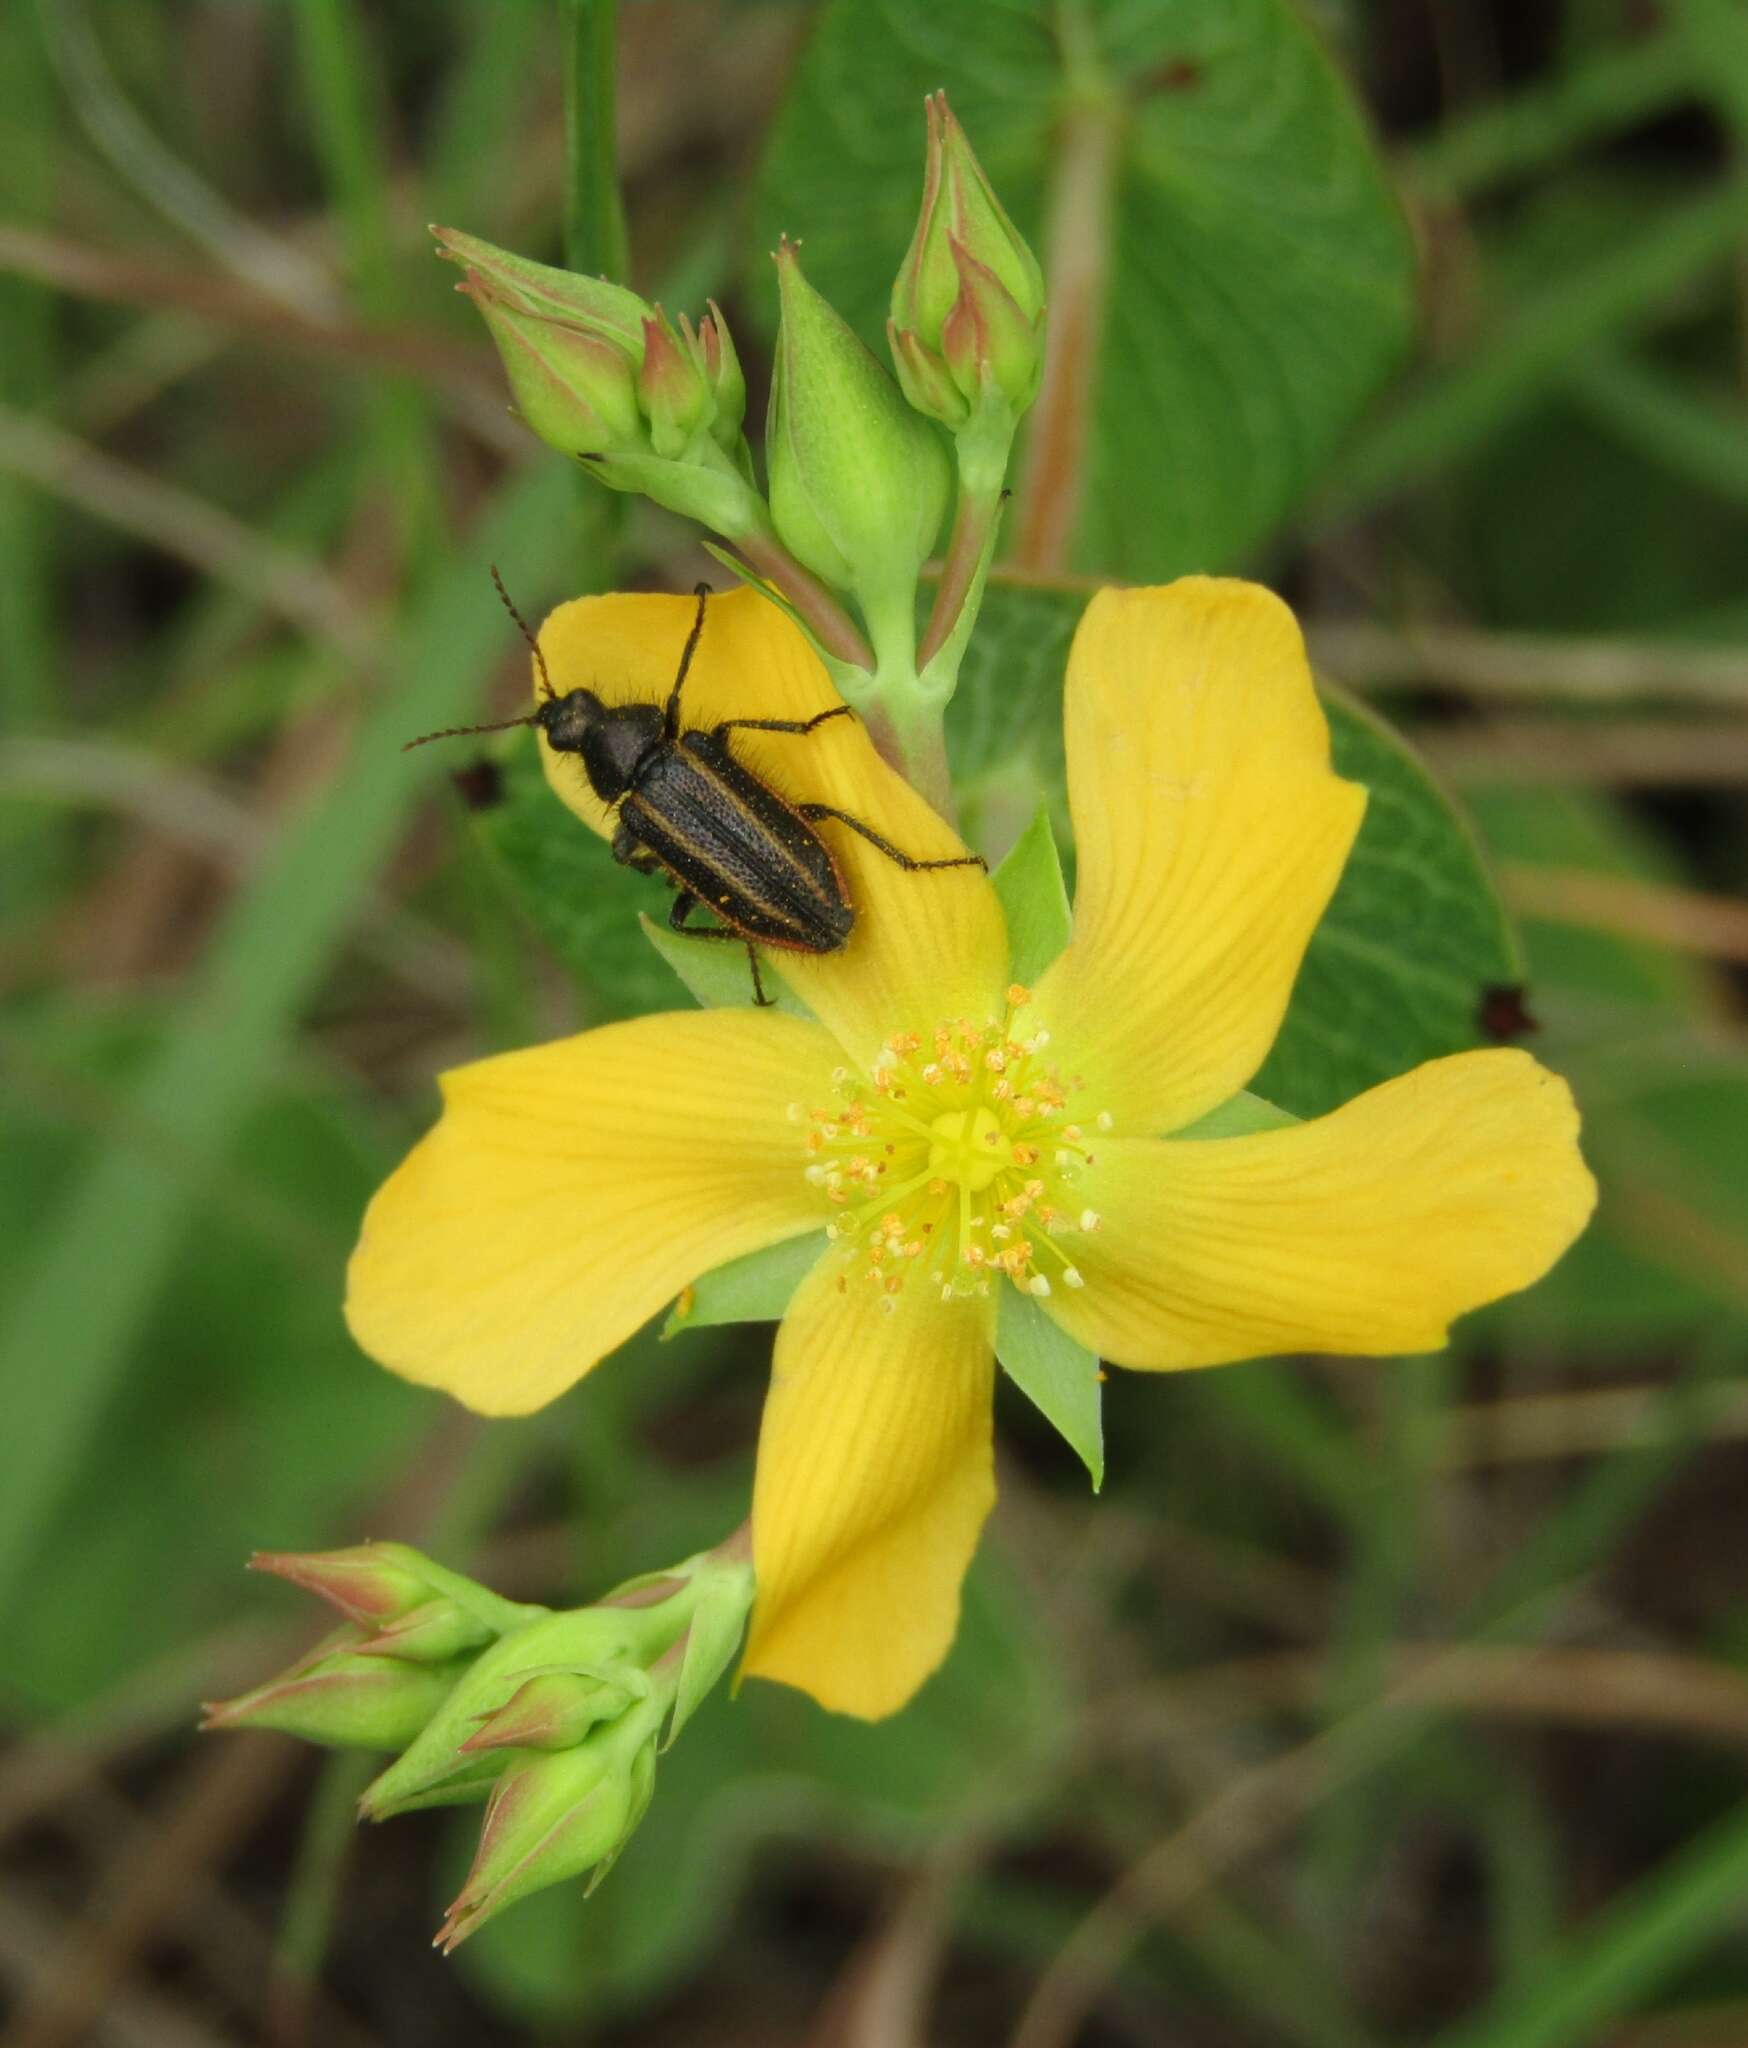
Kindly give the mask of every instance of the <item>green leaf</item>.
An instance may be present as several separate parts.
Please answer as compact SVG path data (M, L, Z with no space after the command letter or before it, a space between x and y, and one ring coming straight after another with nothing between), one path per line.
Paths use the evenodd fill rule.
M755 1000L745 945L737 941L733 946L700 932L690 937L641 914L639 921L645 937L702 1007L745 1007ZM770 1006L804 1018L812 1012L789 990L769 966L767 954L761 968L761 978Z
M1072 927L1071 911L1047 804L1041 802L1030 824L991 875L1004 912L1010 944L1010 973L1017 982L1033 983L1067 945Z
M1371 712L1337 689L1323 687L1337 770L1371 790L1367 816L1339 888L1309 948L1282 1031L1253 1085L1256 1094L1294 1116L1315 1116L1420 1062L1481 1044L1480 1007L1486 990L1523 981L1522 958L1474 834L1407 744ZM1085 600L1074 591L992 584L948 716L949 744L969 829L985 845L1010 816L1012 777L1029 776L1031 804L1042 795L1059 820L1067 817L1060 696L1068 649Z
M1173 1138L1198 1140L1232 1138L1289 1127L1302 1119L1249 1091L1241 1091L1191 1125L1172 1133Z
M1340 434L1402 350L1412 322L1414 264L1409 233L1351 95L1290 0L1123 6L1104 0L1075 9L1073 34L1062 34L1053 0L1014 0L1002 7L942 7L934 0L828 0L777 124L762 179L763 248L781 232L805 237L809 278L882 355L890 286L909 239L921 194L924 93L944 87L1004 205L1050 267L1042 225L1064 184L1091 165L1094 197L1070 219L1069 233L1096 237L1109 207L1098 298L1082 310L1097 351L1076 560L1103 573L1141 578L1228 564L1267 533L1314 479Z
M589 995L592 1022L685 1007L684 997L665 955L644 942L639 919L664 900L659 882L613 861L608 846L560 803L546 784L531 737L520 736L498 758L503 775L500 800L477 816L478 831L522 911ZM698 946L697 953L721 952L747 985L745 956L729 948Z
M676 1304L662 1330L664 1340L684 1331L731 1323L780 1321L798 1285L827 1248L824 1232L810 1232L725 1263L694 1282L686 1307Z
M1009 1284L1000 1291L996 1348L1001 1366L1086 1464L1095 1492L1103 1486L1104 1466L1101 1413L1101 1376L1097 1355L1073 1339L1034 1300Z

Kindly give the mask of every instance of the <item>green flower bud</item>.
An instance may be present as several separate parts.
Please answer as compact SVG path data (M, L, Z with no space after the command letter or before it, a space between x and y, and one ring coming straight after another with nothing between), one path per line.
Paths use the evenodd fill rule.
M732 539L769 534L769 520L752 484L741 432L746 386L720 311L715 306L696 334L684 320L678 335L663 313L623 287L524 260L450 229L433 229L443 252L467 271L460 290L476 303L497 344L518 409L531 430L612 488L639 493Z
M697 432L708 424L715 405L712 390L694 350L685 348L658 306L644 323L644 352L637 378L637 400L649 425L649 444L658 458L675 459L685 454Z
M694 333L683 315L680 323L688 346L694 349L713 395L716 411L710 427L720 446L733 455L741 447L746 398L745 380L726 322L715 301L708 301L709 312Z
M635 294L600 279L589 279L519 258L451 230L435 229L442 253L463 265L466 274L459 289L475 303L496 342L518 408L531 430L569 455L641 448L647 445L635 382L643 360L646 307Z
M973 404L1004 399L1017 416L1029 407L1037 391L1043 360L1041 323L1031 321L991 269L975 260L956 239L950 247L960 276L960 293L942 331L941 353L954 386Z
M780 538L791 553L824 582L857 595L879 653L883 640L909 635L917 574L932 549L952 488L950 462L936 431L907 406L887 373L802 274L795 245L785 241L776 253L782 309L767 432L771 516Z
M554 1751L574 1747L599 1723L617 1718L631 1703L633 1694L627 1686L603 1674L554 1671L534 1676L522 1684L503 1707L482 1717L482 1725L460 1745L462 1752L477 1753L507 1747Z
M398 1750L415 1740L465 1670L464 1663L421 1664L361 1653L362 1634L354 1629L342 1629L275 1678L233 1699L205 1704L202 1731L262 1728L283 1731L327 1747Z
M316 1553L255 1553L249 1568L278 1576L329 1601L369 1635L357 1646L360 1656L381 1655L426 1664L442 1663L480 1647L543 1610L507 1601L488 1588L451 1571L403 1543L375 1542L340 1550Z
M496 1639L497 1631L446 1596L425 1601L403 1617L389 1624L360 1646L360 1654L396 1657L418 1663L441 1663L482 1647Z
M916 230L893 289L889 335L906 396L921 412L957 428L979 403L993 400L1021 413L1036 394L1043 359L1044 280L1035 257L1004 211L942 92L925 101L928 134L924 192Z
M480 1785L490 1780L493 1752L474 1742L474 1736L504 1711L529 1680L558 1670L634 1688L642 1670L676 1640L688 1621L684 1606L654 1607L597 1606L560 1613L545 1613L482 1651L405 1751L366 1790L360 1802L364 1814L375 1821L424 1803L462 1782Z
M505 1770L491 1794L475 1859L436 1939L447 1954L508 1905L537 1890L593 1869L598 1882L643 1817L653 1792L660 1706L653 1698L596 1730L579 1746L518 1761Z
M382 1628L404 1616L431 1597L433 1587L417 1566L423 1561L406 1546L374 1542L331 1551L312 1553L256 1552L249 1558L248 1569L277 1576L327 1601L362 1628Z

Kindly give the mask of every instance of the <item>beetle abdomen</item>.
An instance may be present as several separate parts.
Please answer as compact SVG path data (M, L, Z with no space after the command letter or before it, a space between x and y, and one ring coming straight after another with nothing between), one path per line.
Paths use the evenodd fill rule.
M820 836L769 787L734 759L725 744L706 731L693 731L650 761L620 805L621 823L701 905L745 938L791 950L828 954L843 946L855 921L836 863Z

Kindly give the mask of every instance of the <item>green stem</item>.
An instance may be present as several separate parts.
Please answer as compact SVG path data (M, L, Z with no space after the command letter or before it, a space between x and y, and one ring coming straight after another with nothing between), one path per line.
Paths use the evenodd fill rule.
M857 626L826 585L795 559L774 535L754 532L730 536L734 546L757 574L775 587L824 653L839 662L871 673L875 666L875 656Z
M561 0L567 165L566 200L566 260L570 270L623 283L629 275L629 244L617 171L616 118L616 0Z
M955 437L955 456L958 475L958 501L942 577L919 648L918 667L927 687L944 701L951 696L962 657L980 609L984 587L999 533L1007 472L1017 420L1013 407L1000 399L985 403Z

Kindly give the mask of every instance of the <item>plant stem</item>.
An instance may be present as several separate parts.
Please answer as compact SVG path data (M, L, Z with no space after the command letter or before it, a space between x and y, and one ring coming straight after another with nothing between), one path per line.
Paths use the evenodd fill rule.
M755 571L780 592L826 653L839 661L871 673L876 665L874 655L855 623L826 586L790 554L772 534L749 533L730 536L733 545Z
M617 172L616 123L616 0L561 0L567 167L566 194L566 258L569 269L623 283L629 279L629 244Z

